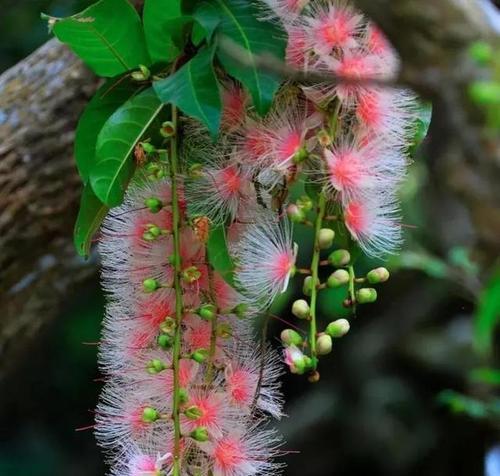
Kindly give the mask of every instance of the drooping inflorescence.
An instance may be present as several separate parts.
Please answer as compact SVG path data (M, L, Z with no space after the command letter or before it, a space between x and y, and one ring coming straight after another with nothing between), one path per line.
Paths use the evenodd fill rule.
M188 116L177 122L178 110L172 105L170 129L162 144L169 163L162 162L154 146L147 147L145 163L131 185L124 204L112 211L103 226L100 250L103 260L103 285L109 297L100 354L101 368L107 379L97 411L97 438L109 452L115 476L248 476L279 473L281 465L274 461L282 441L267 425L269 418L284 415L279 380L283 363L295 374L307 374L312 382L319 380L318 359L332 351L332 341L348 333L349 321L335 318L322 331L317 321L317 300L321 289L345 287L347 309L377 300L377 291L372 287L389 279L386 268L378 268L359 278L354 271L354 256L358 248L376 259L396 251L402 239L397 193L405 177L415 117L415 97L409 92L380 86L380 80L395 77L398 57L380 31L344 0L266 0L271 11L262 9L262 16L280 22L288 35L287 61L291 67L330 74L333 80L318 84L283 84L268 115L260 117L241 85L226 76L221 81L223 108L220 135L215 143L201 124ZM283 356L255 337L254 316L267 313L275 298L287 290L290 280L301 276L304 299L295 300L290 313L307 324L307 330L296 327L282 331ZM208 240L214 230L222 230L232 269L225 275L217 270L211 259ZM300 269L300 250L293 237L293 224L310 228L313 238L310 264ZM333 249L337 232L347 237L345 248ZM320 269L330 269L330 276L322 283Z

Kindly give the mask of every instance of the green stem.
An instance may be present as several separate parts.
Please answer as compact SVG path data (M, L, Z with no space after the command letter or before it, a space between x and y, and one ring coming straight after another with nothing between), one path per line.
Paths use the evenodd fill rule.
M351 306L354 314L356 311L356 306L355 285L356 279L355 274L354 267L355 266L352 265L348 266L349 278L349 298L351 302Z
M322 227L323 219L325 215L326 205L326 197L324 192L322 191L319 195L317 216L315 222L315 235L313 255L311 265L312 287L310 303L310 320L309 343L312 357L316 357L316 340L317 332L316 313L318 289L317 285L319 282L319 272L320 254L321 250L319 244L319 234Z
M172 198L172 232L174 244L174 284L176 300L175 305L175 316L176 324L173 348L173 416L172 414L174 429L174 455L173 476L180 476L181 472L181 439L180 416L180 373L181 343L182 331L181 327L183 315L183 303L181 283L181 279L182 267L180 249L180 230L181 224L180 209L178 199L178 191L177 178L178 168L177 145L177 134L171 139L170 162L171 192ZM172 106L172 122L177 133L177 110L175 106Z
M214 317L211 322L211 327L210 346L207 367L206 378L205 382L206 382L207 387L211 385L213 378L214 362L216 350L217 336L217 328L219 308L218 308L216 300L216 296L214 284L214 272L213 268L207 259L206 265L208 270L208 274L209 296L210 300L216 307L216 312ZM208 246L205 251L208 258Z

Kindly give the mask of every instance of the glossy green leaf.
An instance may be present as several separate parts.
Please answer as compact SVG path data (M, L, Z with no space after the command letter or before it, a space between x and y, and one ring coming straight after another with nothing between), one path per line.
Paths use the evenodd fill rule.
M92 239L99 228L104 218L110 209L98 199L94 193L89 183L87 183L84 188L81 198L79 212L74 230L74 244L79 256L88 257L90 250Z
M118 206L122 201L127 185L135 170L135 162L133 158L133 151L136 144L146 133L160 112L163 106L151 87L131 99L113 113L103 127L97 139L96 154L97 161L90 174L91 185L97 197L104 203L110 207Z
M429 131L430 126L432 118L432 104L429 102L419 102L417 117L415 125L415 134L413 138L412 144L410 146L409 151L412 156L416 153L418 148L426 138Z
M133 6L126 0L101 0L80 13L63 19L56 19L53 28L54 35L62 42L66 43L98 76L111 77L136 68L141 64L150 65L150 60L147 50L141 20Z
M80 118L76 131L75 140L75 158L80 175L85 183L87 179L91 169L96 163L96 144L98 135L101 129L110 116L137 91L137 85L130 78L120 77L110 79L98 90L86 107Z
M220 226L211 230L207 245L208 255L208 259L214 270L218 272L229 285L234 286L234 264L228 251L225 228L224 226Z
M218 9L212 4L207 1L202 1L197 7L193 15L193 17L196 21L201 27L203 31L203 37L207 39L210 42L215 31L221 22L222 18ZM201 39L198 31L198 37L194 40L200 41Z
M281 79L275 75L259 69L255 63L255 55L274 55L277 61L284 61L286 42L286 34L279 26L277 22L259 20L262 14L255 2L250 2L246 0L209 0L209 3L217 9L221 18L221 22L217 30L218 34L234 43L237 47L241 48L241 55L235 55L229 52L222 45L217 52L218 57L229 74L239 80L249 91L253 99L254 104L258 112L263 115L269 110L275 93L280 85Z
M474 317L473 330L474 345L477 351L483 354L487 355L491 354L493 345L495 331L500 323L500 270L497 271L490 280L481 297Z
M179 45L179 38L187 21L192 21L192 20L182 16L180 0L146 0L144 6L143 17L146 41L149 53L153 62L171 62L180 54L182 45Z
M213 65L213 48L204 48L193 58L174 74L155 83L154 87L161 101L165 103L173 103L187 115L194 117L206 125L213 138L217 136L220 124L222 107L218 82Z

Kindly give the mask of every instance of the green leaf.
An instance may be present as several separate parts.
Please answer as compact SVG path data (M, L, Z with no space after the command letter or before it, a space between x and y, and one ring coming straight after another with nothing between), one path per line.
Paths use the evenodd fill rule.
M241 49L241 57L229 53L222 45L217 52L218 57L228 73L243 83L250 93L257 111L263 116L269 110L275 93L281 82L280 78L273 74L259 69L255 63L255 55L274 55L277 61L283 61L285 56L286 38L286 33L280 28L276 22L264 21L259 20L262 14L255 2L250 2L246 0L210 0L210 4L218 10L221 20L218 30L218 35L225 37Z
M100 201L95 195L89 183L87 183L84 188L81 198L79 212L74 230L74 244L79 256L88 257L90 250L92 238L99 228L104 218L110 209Z
M193 58L174 74L164 79L154 83L154 88L162 102L175 104L186 114L199 120L207 126L213 138L217 136L220 124L222 107L219 87L213 64L213 48L204 48Z
M479 353L486 355L490 355L492 351L495 331L500 322L500 270L497 270L484 290L475 313L473 325L473 334L474 346Z
M210 263L216 272L217 271L227 283L234 287L234 264L229 254L226 237L225 226L220 226L211 230L207 245L208 257Z
M409 151L412 156L414 156L418 148L426 138L429 130L432 118L432 103L428 102L420 102L418 107L418 111L417 116L415 127L415 134L411 145L410 146Z
M203 36L210 42L214 33L216 29L219 25L222 19L219 10L215 6L211 4L207 1L204 1L199 4L194 13L193 16L197 23L202 27L204 34ZM199 32L197 32L197 36L194 41L199 41L201 40Z
M143 30L140 18L133 6L126 0L101 0L80 13L63 19L57 19L53 27L54 34L61 42L66 43L98 76L111 77L136 68L140 65L150 65L150 59L146 47Z
M486 384L496 386L500 386L500 370L491 368L478 368L473 370L469 374L469 378L472 382Z
M80 118L76 131L75 142L75 158L80 175L85 183L91 171L96 162L96 144L98 135L103 126L113 112L131 97L137 89L137 85L134 85L132 79L123 77L109 79L96 93L86 107Z
M96 150L97 164L91 169L90 178L92 187L97 197L104 203L110 207L118 206L122 202L126 187L135 170L135 162L132 157L135 145L146 133L160 112L163 106L151 87L131 99L113 113L103 127L98 136Z
M182 46L180 38L183 35L186 25L193 20L189 17L183 17L181 10L180 0L146 0L144 7L143 17L146 41L149 53L153 62L163 62L167 63L173 61L181 52Z

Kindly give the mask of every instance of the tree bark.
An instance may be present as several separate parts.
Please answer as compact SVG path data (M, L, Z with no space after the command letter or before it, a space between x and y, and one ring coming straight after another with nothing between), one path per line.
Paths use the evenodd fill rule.
M78 117L96 87L96 79L69 50L55 40L51 40L23 61L0 76L0 361L0 379L21 354L27 349L42 327L48 324L59 312L73 289L95 274L95 263L84 263L76 257L72 244L72 228L76 214L80 191L80 182L72 158L74 132Z

